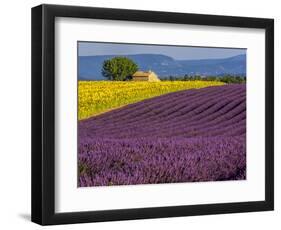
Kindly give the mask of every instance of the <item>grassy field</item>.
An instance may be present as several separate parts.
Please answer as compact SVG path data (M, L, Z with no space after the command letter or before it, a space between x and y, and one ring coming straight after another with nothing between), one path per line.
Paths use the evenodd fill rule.
M78 92L78 108L79 106L78 118L79 120L91 117L122 106L140 101L146 99L177 91L197 88L201 88L211 86L215 86L222 85L225 83L213 81L174 81L152 82L140 82L118 81L79 81Z

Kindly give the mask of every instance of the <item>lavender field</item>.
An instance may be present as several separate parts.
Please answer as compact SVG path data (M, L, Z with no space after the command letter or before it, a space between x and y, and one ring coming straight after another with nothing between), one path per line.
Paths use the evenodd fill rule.
M184 90L156 97L132 104L78 122L78 168L79 172L78 183L79 187L118 185L147 184L185 182L239 180L246 179L246 84L231 84L220 86L216 86L199 89Z

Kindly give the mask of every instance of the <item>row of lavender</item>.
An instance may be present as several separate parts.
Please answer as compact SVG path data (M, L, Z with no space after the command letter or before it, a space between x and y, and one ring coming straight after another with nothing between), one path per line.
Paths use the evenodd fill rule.
M243 83L239 85L229 85L193 90L182 91L165 95L140 102L79 122L79 186L90 186L159 183L228 180L246 179L246 87Z

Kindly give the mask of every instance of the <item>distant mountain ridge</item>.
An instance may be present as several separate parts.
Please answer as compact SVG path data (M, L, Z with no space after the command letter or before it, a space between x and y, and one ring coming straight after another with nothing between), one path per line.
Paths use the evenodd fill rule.
M131 59L138 64L140 70L145 70L143 71L151 70L155 72L160 78L164 78L170 76L198 75L211 76L220 76L228 74L235 75L239 75L246 76L246 55L239 55L227 58L217 59L186 60L177 60L165 55L157 54L136 54L134 55L121 55ZM97 56L79 56L79 73L78 78L81 80L103 80L105 79L101 73L102 65L104 61L120 55L99 55Z

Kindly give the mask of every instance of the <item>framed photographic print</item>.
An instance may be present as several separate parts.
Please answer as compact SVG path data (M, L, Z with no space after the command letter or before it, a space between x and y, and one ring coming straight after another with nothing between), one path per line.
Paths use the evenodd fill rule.
M42 225L170 217L273 210L274 206L274 90L274 21L269 19L191 14L85 7L48 5L32 7L32 221Z

